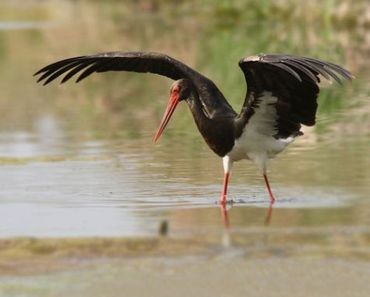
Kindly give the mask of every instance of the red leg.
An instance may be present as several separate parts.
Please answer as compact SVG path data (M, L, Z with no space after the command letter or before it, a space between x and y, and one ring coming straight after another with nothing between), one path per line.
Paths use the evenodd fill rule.
M229 178L229 172L226 172L224 175L223 188L220 199L220 204L222 205L226 205L227 201L227 190Z
M270 202L272 205L275 201L275 199L270 187L268 179L266 174L263 174L266 185L267 188L270 196Z

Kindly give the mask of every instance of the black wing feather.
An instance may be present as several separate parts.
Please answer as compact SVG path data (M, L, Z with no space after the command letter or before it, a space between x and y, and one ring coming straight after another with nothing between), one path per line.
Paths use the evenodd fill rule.
M315 72L315 70L311 67L310 67L311 65L304 66L300 64L296 61L291 59L287 60L282 62L291 68L296 69L297 69L305 74L311 80L314 82L320 82L318 76L314 74ZM300 81L302 81L302 79L299 74Z
M93 73L98 73L110 71L127 71L143 73L152 73L164 76L176 80L185 78L191 80L197 91L200 98L209 111L216 113L220 110L228 110L233 114L235 113L222 94L212 81L185 64L164 54L152 52L109 52L87 56L80 56L66 59L50 64L36 72L34 75L41 75L38 80L45 85L63 75L61 83L66 82L74 76L80 73L76 81L79 82Z
M353 77L350 72L335 64L312 58L286 55L273 54L269 55L263 54L242 59L238 64L244 73L248 88L245 101L241 112L238 117L239 130L239 134L242 134L242 129L253 115L259 106L265 92L269 92L278 99L275 105L277 116L275 129L276 133L273 137L280 138L285 138L301 134L300 130L301 124L311 126L315 124L315 119L317 108L317 98L319 90L320 74L327 79L333 79L339 83L344 79L351 80Z
M73 68L80 63L77 61L74 62L72 62L66 65L61 67L60 69L51 71L47 71L39 78L38 82L44 80L43 86L47 84L61 75L67 71ZM83 65L83 67L86 67L86 65Z
M47 82L50 82L69 70L72 70L73 74L69 74L67 79L62 80L65 82L74 75L88 67L89 67L89 70L82 75L79 76L79 81L95 72L116 71L131 71L145 73L149 72L169 77L175 80L191 76L201 75L181 62L162 54L157 53L133 52L109 52L87 56L80 56L66 59L50 64L36 72L35 75L39 75L42 74L38 81L42 81L48 79L52 76L54 77ZM93 63L97 67L90 67ZM79 69L78 71L74 69Z
M76 64L73 63L67 66L65 67L67 68L63 68L60 70L64 72L64 73L68 72L67 73L63 78L61 81L61 83L63 83L67 81L72 77L82 70L82 69L86 68L86 64L84 63L81 64L79 61L75 61ZM57 77L53 77L53 79L57 78L61 73L59 75L59 72ZM45 82L44 85L47 83L48 83L52 80Z

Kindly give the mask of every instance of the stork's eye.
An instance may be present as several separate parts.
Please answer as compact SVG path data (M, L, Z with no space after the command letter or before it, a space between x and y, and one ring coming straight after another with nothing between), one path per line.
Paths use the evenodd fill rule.
M177 85L176 85L172 87L170 91L170 93L175 93L179 94L181 91L181 87Z

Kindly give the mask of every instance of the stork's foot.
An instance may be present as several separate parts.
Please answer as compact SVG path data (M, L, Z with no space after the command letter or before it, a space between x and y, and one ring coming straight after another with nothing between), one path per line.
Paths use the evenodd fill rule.
M232 199L229 199L228 201L227 196L221 195L220 200L219 198L218 204L222 206L226 206L228 205L230 206L234 204L236 202Z

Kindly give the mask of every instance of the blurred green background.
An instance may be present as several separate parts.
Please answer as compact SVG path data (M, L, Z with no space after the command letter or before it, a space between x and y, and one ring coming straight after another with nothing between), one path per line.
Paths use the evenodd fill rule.
M0 126L5 129L32 129L32 124L42 113L52 113L63 118L68 118L67 125L73 125L73 129L93 133L97 137L118 136L125 132L135 138L146 128L157 124L167 97L169 80L151 75L117 74L95 75L78 85L39 87L31 76L38 68L61 58L114 50L140 50L165 52L187 63L213 79L231 102L235 109L239 110L245 95L245 85L243 76L237 65L240 58L258 53L287 53L311 56L337 63L351 70L357 78L351 87L323 89L320 99L320 114L328 117L317 125L316 132L326 129L331 122L330 114L346 110L332 128L338 135L369 134L369 56L370 47L369 26L369 11L367 1L342 1L338 0L316 1L251 1L149 1L7 1L0 3L0 64L1 88L0 99L3 115ZM194 134L191 116L177 116L173 124L185 134ZM340 125L345 122L345 128Z

